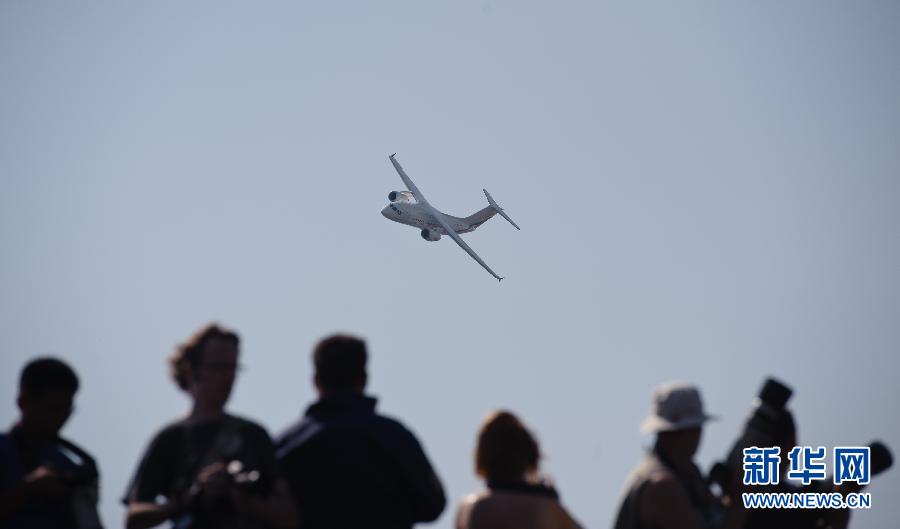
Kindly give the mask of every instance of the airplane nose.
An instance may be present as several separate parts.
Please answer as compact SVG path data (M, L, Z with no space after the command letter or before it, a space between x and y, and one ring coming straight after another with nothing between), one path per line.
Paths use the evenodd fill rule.
M390 218L389 210L390 208L391 207L387 206L381 210L381 214L385 217L388 218Z

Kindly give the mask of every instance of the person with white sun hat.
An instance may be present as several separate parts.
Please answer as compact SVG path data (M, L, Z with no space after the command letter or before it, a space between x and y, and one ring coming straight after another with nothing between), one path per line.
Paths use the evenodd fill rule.
M693 458L699 446L703 425L714 417L705 412L700 393L696 387L684 382L667 382L658 387L653 394L650 415L641 423L641 433L655 434L655 443L628 479L613 529L670 529L739 528L745 516L744 510L712 494Z

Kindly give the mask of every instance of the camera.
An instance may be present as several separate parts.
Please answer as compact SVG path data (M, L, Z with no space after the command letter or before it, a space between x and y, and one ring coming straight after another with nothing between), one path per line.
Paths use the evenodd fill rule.
M259 470L246 470L244 463L239 460L232 460L226 466L226 472L229 478L231 485L241 492L252 495L260 495L263 493Z
M753 403L751 411L741 434L729 452L725 460L715 463L709 472L708 483L719 488L724 493L733 496L735 492L734 487L739 481L743 464L743 449L751 446L766 447L777 446L786 451L796 445L796 428L792 413L785 407L793 392L791 388L772 377L766 379ZM888 469L893 463L892 455L888 447L880 441L871 441L870 446L871 477ZM832 486L828 483L823 482L812 486L821 488L820 492L830 492Z
M247 469L245 463L238 459L234 459L224 463L225 476L230 487L249 495L260 496L264 494L260 472L253 469ZM203 501L203 492L199 483L194 483L187 493L183 511L172 520L174 529L192 529L199 526L204 526L203 522L208 512L204 512ZM223 502L220 506L224 509L230 509L228 497L218 500Z
M708 481L712 485L717 485L725 494L734 495L733 485L742 468L743 456L743 449L752 446L781 446L787 444L795 444L796 432L793 416L786 406L793 393L791 388L770 376L764 382L756 397L742 432L724 460L714 464L710 471Z

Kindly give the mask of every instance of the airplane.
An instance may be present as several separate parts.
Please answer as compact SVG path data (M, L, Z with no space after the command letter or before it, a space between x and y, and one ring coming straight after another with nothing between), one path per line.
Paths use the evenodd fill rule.
M390 204L381 211L382 215L392 221L420 228L422 238L432 242L440 240L442 235L448 235L477 262L500 282L503 278L495 273L462 239L459 234L471 232L498 213L520 231L518 226L493 199L489 193L482 189L490 205L467 217L459 218L441 213L428 202L395 159L396 152L388 157L407 188L407 191L391 191L388 196Z

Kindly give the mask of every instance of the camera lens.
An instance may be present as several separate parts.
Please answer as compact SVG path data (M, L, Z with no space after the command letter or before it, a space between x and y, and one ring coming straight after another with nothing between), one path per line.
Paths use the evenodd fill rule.
M783 408L792 395L792 389L784 384L773 378L767 378L759 392L758 397L762 402L774 408L778 409Z

